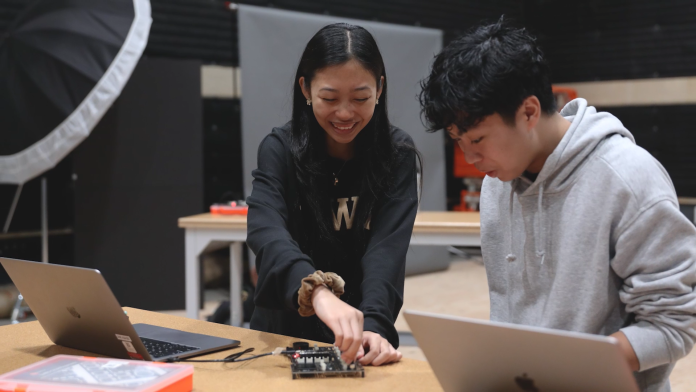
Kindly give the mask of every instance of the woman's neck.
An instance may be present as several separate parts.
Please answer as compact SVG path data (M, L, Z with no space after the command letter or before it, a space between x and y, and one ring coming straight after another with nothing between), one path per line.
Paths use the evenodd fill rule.
M350 143L345 144L336 142L334 139L327 135L326 136L326 143L328 155L335 158L347 161L353 158L354 152L354 140Z

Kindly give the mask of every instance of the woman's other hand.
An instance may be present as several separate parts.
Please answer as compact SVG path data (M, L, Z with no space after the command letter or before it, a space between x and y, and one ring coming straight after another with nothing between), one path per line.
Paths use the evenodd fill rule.
M345 362L350 363L356 359L359 350L362 346L363 340L363 316L362 312L347 304L335 296L329 289L322 285L315 288L312 294L312 305L316 314L332 331L335 337L335 341L334 345L342 351L341 357Z
M399 361L402 357L402 353L398 351L385 339L379 334L369 331L363 331L362 343L358 355L359 362L363 365L369 365L378 366ZM368 350L367 354L364 353Z

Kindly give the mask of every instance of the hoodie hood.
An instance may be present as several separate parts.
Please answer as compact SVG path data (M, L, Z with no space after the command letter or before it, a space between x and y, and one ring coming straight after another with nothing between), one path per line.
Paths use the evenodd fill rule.
M631 134L615 116L605 112L598 113L594 107L588 107L585 99L579 98L570 102L561 110L560 114L570 121L571 125L558 145L547 159L542 169L532 184L525 178L520 178L513 180L509 206L509 213L512 218L514 211L514 193L517 192L523 196L537 194L538 213L534 223L535 254L538 260L543 266L546 252L544 246L546 239L543 202L544 192L555 193L572 184L574 175L583 164L587 162L593 151L609 136L619 134L630 139L635 145L635 140ZM505 257L510 262L517 260L517 255L511 252ZM510 236L510 244L514 241L512 230Z
M609 113L605 112L598 113L594 107L588 105L585 99L579 98L570 102L561 110L560 114L570 121L571 125L558 145L547 159L536 180L523 192L527 194L533 193L535 189L543 183L543 192L555 192L559 191L572 182L573 176L579 167L584 164L595 149L608 137L615 134L619 134L630 139L635 144L633 136L623 125L620 120Z

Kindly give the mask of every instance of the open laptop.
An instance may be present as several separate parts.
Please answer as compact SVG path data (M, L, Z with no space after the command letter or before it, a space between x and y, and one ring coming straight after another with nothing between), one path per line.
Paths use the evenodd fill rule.
M553 391L638 392L635 379L614 338L587 334L448 316L407 310L404 314L414 336L445 392L464 391L486 391L505 392L509 391L542 392Z
M48 336L55 344L117 358L162 361L175 357L184 358L238 346L240 341L192 333L146 324L131 324L106 282L98 270L41 263L37 262L0 258L1 263L24 298Z

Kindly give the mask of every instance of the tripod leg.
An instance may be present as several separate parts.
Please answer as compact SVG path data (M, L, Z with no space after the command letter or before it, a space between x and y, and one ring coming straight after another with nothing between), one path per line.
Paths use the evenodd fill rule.
M21 293L20 293L15 304L11 317L11 324L16 324L19 322L18 319L21 311L21 313L23 313L22 308L23 297Z

